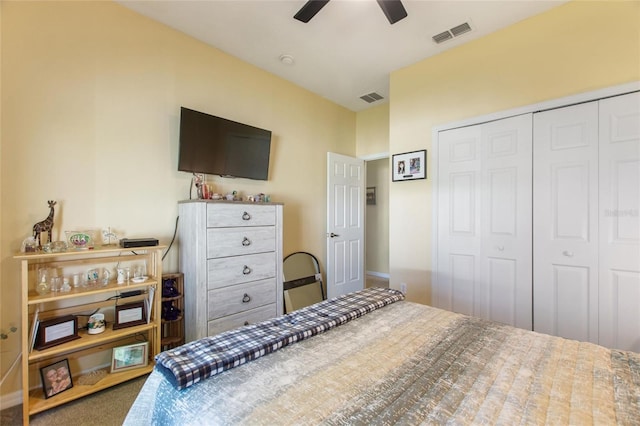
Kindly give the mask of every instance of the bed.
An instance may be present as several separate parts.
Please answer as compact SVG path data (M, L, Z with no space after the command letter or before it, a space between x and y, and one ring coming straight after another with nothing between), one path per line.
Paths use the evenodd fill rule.
M368 289L296 311L282 317L190 343L156 356L156 365L127 415L124 425L199 425L204 424L299 425L440 424L640 424L640 354L540 334L403 300L402 293L387 289ZM260 341L242 355L237 347Z

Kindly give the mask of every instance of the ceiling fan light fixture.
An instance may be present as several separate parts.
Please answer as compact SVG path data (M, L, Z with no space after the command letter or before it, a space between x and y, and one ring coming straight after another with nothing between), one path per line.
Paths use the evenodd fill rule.
M288 65L290 66L294 64L294 59L291 55L285 54L281 54L283 55L280 55L279 59L283 64Z

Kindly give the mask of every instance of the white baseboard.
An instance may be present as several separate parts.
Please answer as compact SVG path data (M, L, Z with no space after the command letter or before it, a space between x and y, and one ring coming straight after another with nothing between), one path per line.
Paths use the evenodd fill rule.
M390 275L389 273L385 273L372 271L366 271L366 275L369 275L377 277L386 279L390 279Z
M22 403L22 391L20 390L9 394L4 395L0 395L0 410L16 406Z

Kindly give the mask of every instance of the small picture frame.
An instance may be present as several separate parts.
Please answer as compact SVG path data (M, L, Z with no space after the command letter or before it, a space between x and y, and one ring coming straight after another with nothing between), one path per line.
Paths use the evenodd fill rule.
M366 204L369 205L376 205L376 187L367 187L366 190Z
M422 179L426 179L426 173L427 169L426 160L426 149L417 151L392 155L392 181L401 181Z
M149 342L142 342L119 347L114 347L112 354L111 373L129 370L142 367L148 365L148 350Z
M37 334L35 344L36 349L41 350L74 340L79 339L77 318L71 315L61 317L39 322L37 329Z
M43 390L45 398L49 398L67 390L73 387L72 377L70 371L68 359L64 359L53 364L44 367L40 369L40 372L43 386Z
M143 301L122 305L117 305L115 308L115 318L113 328L115 330L123 328L146 324L147 320L145 305L144 301Z

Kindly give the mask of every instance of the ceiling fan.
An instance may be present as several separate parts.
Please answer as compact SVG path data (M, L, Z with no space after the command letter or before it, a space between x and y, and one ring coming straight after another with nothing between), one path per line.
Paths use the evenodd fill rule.
M407 13L403 5L400 0L376 0L390 23L393 24L407 17ZM308 23L330 0L308 0L298 12L293 17L301 22Z

